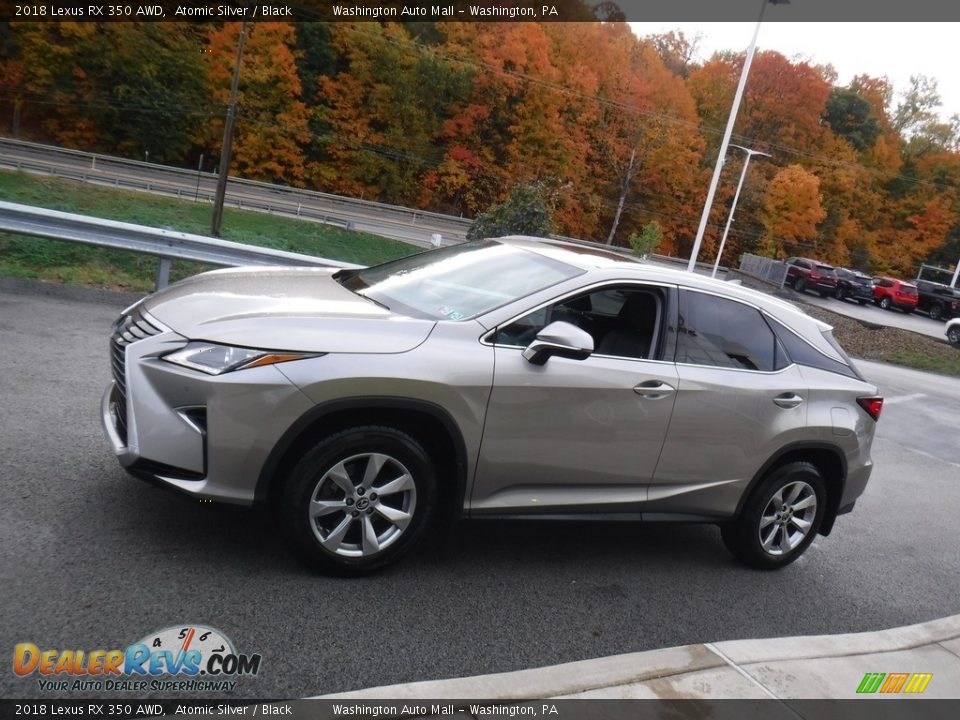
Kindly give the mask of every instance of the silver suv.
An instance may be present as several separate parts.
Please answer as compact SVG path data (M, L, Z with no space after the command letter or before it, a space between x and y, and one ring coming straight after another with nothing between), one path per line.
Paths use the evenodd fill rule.
M783 301L735 285L644 264L601 250L534 238L514 237L463 244L360 270L250 269L212 271L186 280L132 305L115 324L110 345L114 378L102 398L103 425L121 464L132 473L198 498L240 504L271 503L292 548L312 566L346 575L369 571L398 559L439 516L662 520L716 523L732 553L751 566L770 570L794 561L818 534L829 534L837 516L852 509L871 473L870 448L882 401L832 338L830 328Z

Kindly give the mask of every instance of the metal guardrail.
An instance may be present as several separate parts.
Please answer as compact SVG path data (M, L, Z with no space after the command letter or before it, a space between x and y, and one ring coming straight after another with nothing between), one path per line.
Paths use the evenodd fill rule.
M0 230L44 238L77 242L153 255L159 258L156 285L157 289L165 287L169 280L170 259L185 259L227 266L241 266L248 265L271 266L281 265L354 268L363 266L303 254L256 246L170 230L161 229L0 201Z
M463 241L472 221L465 218L247 179L229 177L226 201L231 206L286 215L346 227L365 229L372 224L394 226L397 231L387 236L409 241L412 228L420 232L420 244L428 245L431 235L439 234L454 241ZM209 202L213 200L216 174L5 138L0 138L0 166L112 186L173 196L182 199Z

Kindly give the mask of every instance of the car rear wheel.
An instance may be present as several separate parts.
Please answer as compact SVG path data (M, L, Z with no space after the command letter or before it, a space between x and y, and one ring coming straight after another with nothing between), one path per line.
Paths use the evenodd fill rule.
M949 329L947 333L947 337L950 343L956 345L960 345L960 326L954 326Z
M879 303L880 307L885 310L889 310L891 306L891 301L889 297L883 297Z
M796 279L794 285L794 289L798 292L804 292L806 287L806 281L803 277Z
M786 566L802 555L816 535L822 522L826 503L825 485L816 467L807 462L792 462L774 469L761 482L748 500L737 520L722 526L721 533L724 543L734 556L746 565L763 570L772 570Z
M431 517L436 496L434 471L429 456L415 439L395 428L364 426L349 429L328 437L304 455L294 467L283 489L278 510L283 533L297 555L309 565L322 571L342 575L357 575L376 570L397 560L416 543Z
M843 288L837 287L834 292L835 299L839 300L843 300L845 297L845 293Z
M939 304L935 304L930 307L929 311L929 315L931 319L936 320L940 320L943 315L943 308Z

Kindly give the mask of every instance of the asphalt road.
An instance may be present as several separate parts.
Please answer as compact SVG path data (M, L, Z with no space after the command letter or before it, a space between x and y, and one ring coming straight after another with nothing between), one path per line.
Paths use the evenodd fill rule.
M0 650L11 654L15 643L32 642L43 648L120 649L154 631L178 624L202 623L222 630L242 652L263 654L259 676L240 680L231 697L298 697L401 682L505 671L682 644L740 638L875 630L960 613L960 534L955 532L960 496L960 451L954 438L960 407L960 382L864 362L861 369L880 384L888 399L877 433L874 479L853 513L840 519L830 538L820 538L801 560L781 572L763 573L742 568L725 552L715 528L705 526L476 523L463 525L455 541L422 548L398 566L373 577L349 581L318 576L302 568L286 550L268 513L192 502L127 477L118 466L99 430L99 398L109 377L106 336L126 297L0 279L0 638ZM42 697L36 678L18 679L8 665L0 674L0 697Z
M822 298L811 293L798 294L798 300L821 307L860 320L898 328L927 335L945 342L945 320L931 320L928 315L919 312L905 313L899 310L884 310L873 304L862 305L851 301L841 301L831 298Z

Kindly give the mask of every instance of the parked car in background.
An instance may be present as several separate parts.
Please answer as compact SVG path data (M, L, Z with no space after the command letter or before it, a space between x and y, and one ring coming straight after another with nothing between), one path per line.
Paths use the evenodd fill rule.
M872 302L874 298L873 293L874 281L872 277L860 271L844 268L834 268L837 276L837 287L834 293L834 297L839 300L852 299L863 305Z
M949 342L955 346L960 347L960 318L956 318L946 322L945 334Z
M786 261L787 269L786 284L792 287L798 292L803 292L810 290L817 292L823 297L835 294L837 287L837 276L833 266L807 258L792 257Z
M198 499L274 506L281 533L299 556L316 569L354 575L390 564L415 545L431 522L466 515L472 518L674 520L717 524L727 548L749 566L772 570L796 560L818 535L829 534L837 517L851 510L872 474L871 446L883 401L833 338L830 327L777 298L729 283L635 262L611 252L542 239L516 237L463 243L364 269L250 268L206 272L156 292L127 309L114 326L109 348L113 375L100 406L104 429L119 462L131 473Z
M919 300L916 286L898 279L886 277L880 277L875 279L873 295L874 302L886 310L897 308L908 314L913 312L916 308Z
M960 292L947 285L919 279L916 283L918 295L917 309L928 314L931 319L938 320L945 318L952 318L960 316Z

